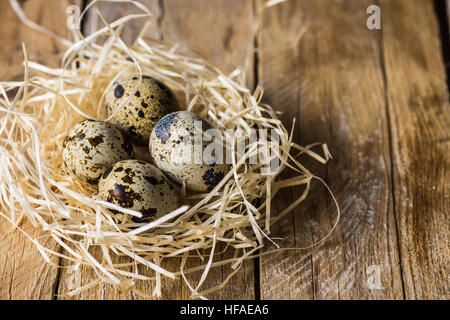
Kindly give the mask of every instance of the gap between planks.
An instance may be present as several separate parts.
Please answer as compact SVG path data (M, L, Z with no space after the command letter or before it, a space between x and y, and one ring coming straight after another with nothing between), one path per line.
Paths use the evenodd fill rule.
M383 81L384 89L385 110L388 130L389 151L390 167L391 176L390 179L391 184L390 189L391 194L393 201L392 201L394 221L395 221L395 229L397 244L397 250L399 257L400 265L399 263L400 272L400 276L402 288L402 295L404 301L406 296L405 289L405 284L403 268L401 261L402 261L402 256L400 240L399 222L397 217L395 191L396 189L394 175L394 171L393 146L392 127L391 122L390 107L388 93L388 89L389 85L387 77L386 69L386 65L383 46L383 28L379 32L378 43L379 49L380 63ZM380 6L379 0L376 5Z

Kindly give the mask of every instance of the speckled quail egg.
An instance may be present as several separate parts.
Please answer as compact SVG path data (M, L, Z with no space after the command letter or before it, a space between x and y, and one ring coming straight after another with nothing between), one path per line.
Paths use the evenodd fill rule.
M160 217L178 208L178 194L173 185L158 168L146 162L138 160L125 160L116 163L109 169L105 172L99 182L99 198L105 201L119 205L124 208L132 209L140 212L144 215L141 219L133 217L133 221L138 222L148 222Z
M221 143L215 140L213 141L222 149L221 153L206 149L213 142L202 138L205 131L213 128L208 122L195 113L184 111L178 111L165 116L155 126L150 138L150 153L154 163L160 169L171 179L179 184L186 183L186 190L201 192L206 192L212 190L222 179L229 170L229 165L225 164L225 151ZM197 124L201 124L201 128L196 128Z
M93 184L97 183L104 172L116 162L134 157L133 148L126 135L113 125L102 121L84 120L76 125L70 130L63 143L63 159L66 166L73 174L81 180Z
M142 81L136 91L139 79L137 75L117 81L111 88L106 95L106 112L108 115L113 114L110 121L122 130L126 132L137 142L143 144L147 144L153 128L160 119L167 114L179 110L179 105L177 99L170 88L158 80L148 76L142 76ZM130 100L115 112L116 108L131 96Z

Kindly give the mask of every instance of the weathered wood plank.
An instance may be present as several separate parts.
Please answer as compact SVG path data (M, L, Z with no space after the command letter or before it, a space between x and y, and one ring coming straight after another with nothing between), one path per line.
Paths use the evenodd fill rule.
M114 3L108 2L98 2L87 11L84 26L84 33L86 36L91 34L95 31L105 26L101 19L99 12L108 23L110 23L124 16L132 14L140 14L144 13L141 9L134 5L123 2ZM144 35L156 38L160 38L159 30L158 30L162 13L159 5L158 0L142 0L138 1L147 8L152 14L152 18L146 18L134 19L128 22L120 35L122 40L128 45L132 44L146 23L150 21L150 26L147 33ZM92 0L87 1L87 5L93 2Z
M51 265L46 263L36 248L27 237L19 231L14 229L12 225L5 219L1 217L0 222L0 299L52 299L57 280L58 272L57 268ZM33 227L30 222L24 222L21 226L27 233L36 238L44 236L44 232ZM41 244L57 251L59 247L53 240L41 240ZM53 263L57 264L57 259L53 258Z
M229 0L225 1L215 0L210 1L206 0L165 0L163 4L163 16L161 24L164 40L166 41L179 43L195 52L225 72L229 72L238 66L244 67L247 75L249 85L253 86L253 35L254 12L252 0Z
M54 267L45 263L40 254L31 242L19 231L15 230L6 219L0 217L0 299L52 299L58 276L58 270ZM0 80L19 80L23 78L23 56L21 42L25 43L30 58L55 66L57 59L53 60L55 53L64 48L61 44L23 25L13 11L8 1L1 1L0 6L0 20L6 28L2 28L2 53L0 57ZM36 0L24 3L24 11L29 19L50 29L65 37L69 37L70 33L66 27L66 8L71 4L76 4L82 1L64 1L54 0L48 1ZM20 224L24 230L35 238L42 238L45 234L39 229L35 229L29 222L25 221ZM50 240L41 240L42 244L56 251L60 250L58 244ZM52 262L58 262L55 257Z
M325 179L337 197L343 212L339 226L326 244L309 251L286 251L261 258L261 298L269 299L401 299L403 294L391 190L391 177L388 127L386 115L383 76L379 45L380 32L366 29L366 9L372 1L339 1L319 0L314 1L289 1L271 9L264 17L260 37L259 78L266 90L266 100L278 110L284 111L283 120L287 123L296 115L297 120L295 140L305 145L318 141L327 142L334 158L325 169L315 168L314 172ZM283 238L282 247L304 247L322 238L333 224L336 213L330 198L317 181L317 186L306 203L277 224L270 235ZM299 189L278 197L283 206L299 196ZM370 280L376 278L376 269L380 272L380 286ZM302 26L306 28L305 36L297 43Z
M228 72L247 61L248 79L249 84L253 86L253 57L252 53L253 43L252 23L253 15L253 2L249 0L243 1L235 0L226 2L217 0L213 1L155 1L149 0L141 2L155 13L156 25L160 27L160 31L149 30L147 35L161 37L166 41L175 42L187 47L213 63L224 71ZM248 261L225 289L208 297L214 299L250 299L254 297L253 261ZM181 279L171 280L163 278L162 289L162 299L187 299L191 297L191 292ZM120 294L110 286L92 288L73 298L90 299L141 299L139 295ZM109 5L99 9L108 21L112 21L125 13L138 12L134 9L130 9L128 4L115 6ZM230 272L230 266L213 269L202 288L206 289L220 284ZM133 23L124 29L123 37L128 43L132 42L146 21L142 20L138 23ZM138 289L148 296L152 295L155 285L152 281L137 283ZM82 270L83 286L95 278L95 274L88 270ZM62 271L60 285L60 293L67 292L66 282L70 275ZM174 271L179 269L179 260L170 260L163 265L168 269ZM93 16L89 14L86 23L85 31L90 34ZM187 275L187 278L195 284L201 273ZM139 266L139 272L144 275L154 276L153 272ZM194 261L189 266L197 265Z
M449 299L449 255L450 251L449 238L450 161L449 156L450 106L437 19L433 7L433 1L380 1L383 18L383 49L385 60L388 104L392 141L394 175L395 207L399 229L402 268L405 285L405 294L407 299Z
M39 61L48 63L54 66L58 66L58 60L54 59L54 55L65 48L62 44L39 32L33 30L23 24L12 9L8 1L2 1L0 14L2 19L3 30L2 47L2 54L0 60L0 79L23 79L23 56L21 42L25 43L30 59L38 58ZM65 0L61 1L51 0L46 2L41 0L24 2L23 8L27 17L33 22L38 23L64 37L69 38L71 33L66 26L66 10L69 5L76 4L80 4L82 0Z

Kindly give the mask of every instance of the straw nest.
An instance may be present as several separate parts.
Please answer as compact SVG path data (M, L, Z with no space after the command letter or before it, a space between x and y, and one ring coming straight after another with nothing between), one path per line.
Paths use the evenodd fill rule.
M313 176L297 159L300 154L306 154L325 164L329 154L323 144L324 157L294 143L291 135L269 105L262 103L263 90L259 86L252 92L246 86L245 73L239 68L226 75L202 59L176 46L140 36L131 47L120 40L120 31L128 20L151 15L146 8L140 7L144 13L121 18L86 38L75 31L73 43L61 38L69 47L64 55L60 69L53 69L28 60L24 46L24 81L0 83L0 214L23 232L19 224L24 217L65 249L61 252L56 252L42 245L43 239L27 235L48 263L52 255L59 257L60 264L70 265L71 283L79 283L81 266L91 267L98 277L94 281L83 286L71 286L66 294L73 295L102 282L112 284L122 291L130 290L142 294L136 288L137 281L156 281L154 295L161 295L161 277L183 278L195 297L202 297L221 288L239 270L244 260L255 257L269 237L271 225L295 208L307 197ZM149 75L162 81L172 88L185 109L196 112L210 121L216 128L237 130L248 139L254 128L274 129L280 137L276 146L270 139L258 139L246 145L245 154L239 158L235 150L237 137L233 136L233 168L210 193L196 194L183 191L183 206L162 218L147 224L133 224L127 216L141 214L98 200L96 189L80 182L67 173L62 160L62 142L71 126L86 118L107 120L104 111L104 94L117 78L131 73ZM304 185L303 193L292 203L274 215L271 211L271 201L282 188ZM248 160L262 149L270 150L281 162L280 170L274 174L261 174L261 163L253 164ZM225 264L231 265L231 273L221 285L213 288L202 288L210 269ZM162 268L162 262L173 257L180 259L179 270L170 271ZM231 259L221 260L218 250L220 244L228 250L234 250ZM189 283L185 275L195 271L202 272L197 284ZM195 268L186 268L188 259L201 257L203 264ZM281 179L280 174L287 166L297 173L289 179ZM129 257L129 263L115 263L117 256ZM100 36L107 36L106 41L100 45L93 40ZM140 274L139 264L152 271ZM113 208L121 213L113 215L107 208ZM93 254L94 248L101 248L101 254Z

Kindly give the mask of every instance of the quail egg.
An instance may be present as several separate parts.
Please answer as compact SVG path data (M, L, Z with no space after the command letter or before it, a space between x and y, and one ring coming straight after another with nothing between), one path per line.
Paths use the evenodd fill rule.
M76 177L83 181L93 184L97 183L100 178L105 171L116 162L134 157L133 149L131 144L123 132L122 132L111 124L102 121L85 120L75 125L70 131L63 142L63 150L62 154L65 165Z
M212 126L205 120L196 114L191 112L183 111L178 111L165 116L157 123L152 132L150 139L150 153L154 163L160 169L171 179L180 184L185 183L187 190L201 192L206 192L212 190L222 179L229 170L229 165L225 164L225 154L222 143L212 139L209 141L203 138L208 135L202 134L207 130L212 129ZM213 148L208 151L209 146L213 146ZM214 148L214 144L218 149ZM216 132L221 132L216 129Z
M119 205L124 208L132 209L143 213L143 218L133 218L134 222L148 222L160 217L178 208L178 196L177 192L171 183L158 168L146 162L138 160L125 160L116 163L104 173L99 183L99 196L102 200Z
M178 101L170 88L158 80L148 76L142 76L142 81L135 92L139 79L137 75L132 77L123 79L116 82L106 96L106 114L113 114L111 122L127 133L137 142L143 144L147 144L153 128L158 121L165 115L171 112L177 111L179 108ZM121 103L128 99L132 95L131 99L118 110L114 112Z

